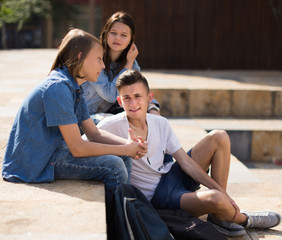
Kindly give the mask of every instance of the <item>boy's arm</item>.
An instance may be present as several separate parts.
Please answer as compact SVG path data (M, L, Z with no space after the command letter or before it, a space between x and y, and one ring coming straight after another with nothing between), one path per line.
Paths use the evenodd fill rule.
M178 162L182 170L188 175L194 179L194 180L210 189L216 189L224 193L226 193L224 189L215 182L202 168L198 165L196 161L195 161L187 155L183 148L181 148L178 150L172 155L174 159Z

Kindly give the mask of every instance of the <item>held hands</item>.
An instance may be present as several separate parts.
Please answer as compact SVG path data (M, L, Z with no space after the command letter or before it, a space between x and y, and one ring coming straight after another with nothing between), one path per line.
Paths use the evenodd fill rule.
M139 53L137 48L135 44L133 42L128 52L126 57L127 61L126 66L125 64L125 68L130 69L131 69L135 60Z
M132 129L129 129L128 132L128 139L127 144L129 147L129 152L128 156L129 156L137 160L138 159L144 156L147 152L147 143L143 138L138 136L136 139L136 137L133 133Z

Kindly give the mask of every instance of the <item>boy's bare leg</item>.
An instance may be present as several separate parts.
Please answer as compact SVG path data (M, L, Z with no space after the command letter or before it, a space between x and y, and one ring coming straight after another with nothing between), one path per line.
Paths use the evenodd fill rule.
M197 192L185 193L181 196L180 203L181 209L185 210L196 216L200 216L204 214L214 214L214 216L220 220L228 221L240 224L244 223L247 219L246 215L239 213L234 219L235 210L230 201L229 197L225 194L213 189L202 191Z
M206 172L211 165L211 177L222 187L226 190L227 186L227 182L229 173L231 151L230 148L230 140L228 135L225 131L221 130L214 130L209 133L200 141L194 146L192 150L191 156Z
M229 172L231 151L231 146L228 134L222 130L214 130L209 133L193 147L191 155L192 159L196 161L206 172L211 165L211 177L222 187L226 190ZM216 218L237 223L242 223L246 221L246 215L239 213L234 219L235 210L230 201L230 198L226 195L216 190L211 189L209 190L183 194L181 201L181 208L197 216L205 214L213 214Z

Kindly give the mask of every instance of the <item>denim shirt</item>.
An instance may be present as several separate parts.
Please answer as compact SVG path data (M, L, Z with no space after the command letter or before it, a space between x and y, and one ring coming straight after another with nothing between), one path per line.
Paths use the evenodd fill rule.
M50 182L54 180L54 166L52 156L60 142L64 140L58 127L60 125L74 124L76 123L80 126L81 122L89 118L89 115L85 100L81 93L81 89L77 83L70 75L66 67L61 68L52 71L48 77L37 85L25 99L17 114L10 134L4 158L2 174L3 178L12 182Z
M109 72L102 70L98 78L97 82L85 82L82 87L86 101L90 114L105 112L115 103L118 95L118 92L116 88L116 81L120 74L124 72L129 69L124 68L118 73L119 64L115 63L111 63ZM132 69L140 71L140 67L135 59Z

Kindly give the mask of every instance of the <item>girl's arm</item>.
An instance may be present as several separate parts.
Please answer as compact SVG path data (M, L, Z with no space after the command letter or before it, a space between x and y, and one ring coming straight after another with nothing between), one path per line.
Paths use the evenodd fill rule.
M97 82L89 84L89 85L93 87L94 91L98 93L102 99L103 98L106 101L110 103L114 103L115 102L118 95L118 92L116 88L116 81L120 74L121 74L125 71L132 68L135 63L135 60L138 54L138 50L135 44L132 44L127 54L127 62L123 69L116 75L118 76L112 76L114 77L111 82L111 80L108 76L104 69L99 76ZM140 69L138 65L137 63L137 65L140 71Z
M88 141L97 142L107 144L120 145L124 145L126 144L128 140L124 138L118 136L104 130L97 128L93 121L90 118L82 122L82 126L81 127L83 131L87 137ZM135 140L135 139L136 138L132 139Z
M116 88L116 81L119 75L128 69L123 68L115 78L111 81L110 81L108 76L104 70L100 73L99 77L97 82L92 82L88 85L92 88L93 88L93 91L98 93L101 98L110 103L114 103L115 102L118 95L118 92Z
M100 96L102 98L106 101L110 103L114 103L116 101L118 94L118 92L116 88L116 81L120 74L121 74L127 70L129 70L127 68L123 68L118 74L118 75L114 77L112 81L110 81L108 76L105 71L103 69L99 76L97 82L90 82L86 85L88 86L92 88L93 88L93 92L97 92ZM132 68L133 69L140 71L140 68L136 60L135 60L133 65Z
M124 68L128 69L132 69L134 63L136 60L137 55L138 57L139 52L136 45L133 43L130 48L128 52L126 57L127 61L124 67Z
M82 122L82 128L85 132L87 136L90 140L95 140L95 142L89 141L84 141L81 137L79 128L77 124L61 125L60 124L59 128L66 143L71 152L74 157L85 157L105 155L110 155L129 156L136 159L146 154L147 148L145 144L137 142L133 140L133 134L130 134L128 140L119 137L104 131L99 130L90 118ZM90 130L91 126L94 130Z

